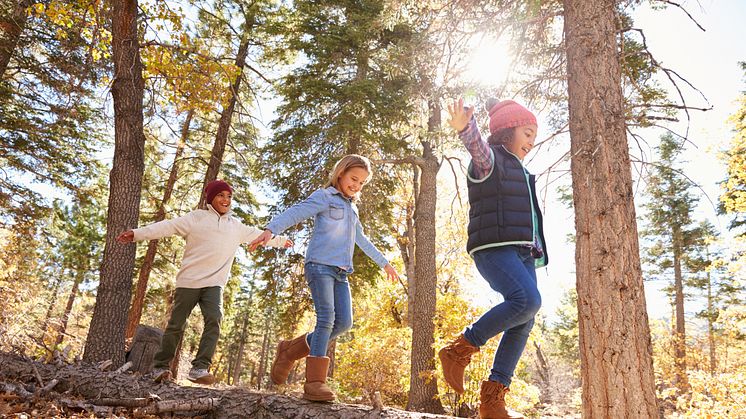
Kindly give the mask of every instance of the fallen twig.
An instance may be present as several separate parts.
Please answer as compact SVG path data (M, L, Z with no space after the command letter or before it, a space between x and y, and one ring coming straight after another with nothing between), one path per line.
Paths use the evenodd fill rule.
M35 376L40 387L44 387L44 383L40 374L35 364L32 364L32 367L35 374Z
M154 414L167 412L186 411L191 411L214 410L217 406L219 398L200 398L192 400L169 400L157 402L150 406L144 408L138 413L147 414Z
M116 370L113 372L118 373L122 373L128 370L132 367L133 364L132 361L127 361L126 363Z
M97 368L101 371L103 371L109 368L113 363L113 361L109 359L109 360L102 361L97 364Z

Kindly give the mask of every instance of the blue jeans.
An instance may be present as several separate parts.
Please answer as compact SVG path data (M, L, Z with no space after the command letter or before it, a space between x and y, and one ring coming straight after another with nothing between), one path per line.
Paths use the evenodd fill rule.
M330 340L349 330L352 326L353 320L352 316L351 295L346 271L338 267L310 262L305 264L305 274L311 293L317 317L314 331L307 336L310 348L310 356L322 357L326 355L328 344Z
M534 262L529 249L517 246L505 246L480 250L473 254L476 267L492 289L504 296L504 301L490 309L464 331L464 337L475 346L481 347L491 338L502 332L502 337L495 355L489 380L501 383L507 387L510 385L514 371L526 345L529 334L534 323L534 317L541 305L541 297L538 290Z

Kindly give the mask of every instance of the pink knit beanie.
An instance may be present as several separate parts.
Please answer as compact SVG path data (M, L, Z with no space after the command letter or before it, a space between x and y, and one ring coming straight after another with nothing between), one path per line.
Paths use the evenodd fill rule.
M214 180L209 182L205 188L206 203L211 204L215 196L219 193L223 191L228 191L233 193L231 186L226 182L222 180Z
M492 134L501 129L533 124L537 126L537 121L535 115L526 108L512 100L506 100L495 103L489 110L489 115L490 119L489 124L490 133Z

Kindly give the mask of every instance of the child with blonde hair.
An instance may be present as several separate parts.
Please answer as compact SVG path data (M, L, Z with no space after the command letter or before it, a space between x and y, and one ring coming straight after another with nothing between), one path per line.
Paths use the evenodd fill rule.
M314 216L314 227L305 257L305 274L311 293L317 317L314 331L291 340L284 340L279 343L271 371L272 381L276 384L284 384L295 361L306 357L306 380L303 398L315 401L332 401L336 397L326 383L329 360L326 354L329 341L352 328L352 309L348 275L353 272L352 259L356 244L383 269L391 280L398 279L398 274L381 253L364 234L355 203L372 172L369 160L361 155L346 155L336 163L324 188L316 190L309 197L273 218L262 235L251 243L250 247L266 243L273 235Z

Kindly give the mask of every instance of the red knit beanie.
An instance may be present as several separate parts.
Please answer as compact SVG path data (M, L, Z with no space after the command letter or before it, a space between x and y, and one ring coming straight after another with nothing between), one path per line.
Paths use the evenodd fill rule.
M217 194L223 191L229 191L232 195L233 191L230 185L226 182L222 180L214 180L209 182L205 188L206 203L210 205Z
M537 121L535 115L526 108L512 100L505 100L495 103L489 110L489 115L490 119L489 124L490 133L492 134L501 129L521 126L526 125L537 125Z

